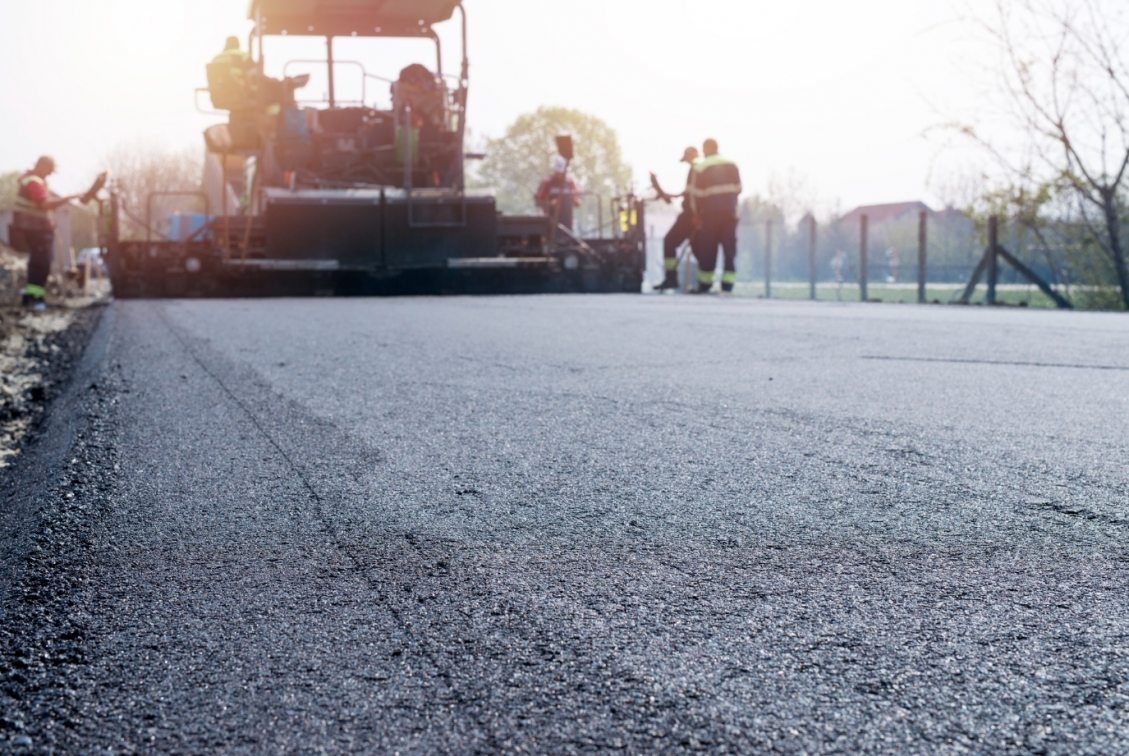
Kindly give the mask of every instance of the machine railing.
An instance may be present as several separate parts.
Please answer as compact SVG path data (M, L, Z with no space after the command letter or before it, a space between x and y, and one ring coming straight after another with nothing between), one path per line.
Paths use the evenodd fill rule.
M335 60L331 63L336 67L342 65L355 66L361 70L361 96L359 100L347 100L333 99L334 104L357 104L364 106L367 100L367 89L366 84L368 78L383 79L367 72L362 63L352 60ZM327 61L318 59L295 59L287 61L283 68L283 78L288 77L290 66L294 64L303 65L326 65ZM330 102L325 97L319 99L295 98L295 102L299 104L308 104Z
M410 105L403 108L404 118L403 131L405 135L404 164L404 174L409 228L417 229L424 228L465 228L467 224L467 200L465 186L460 186L459 191L461 206L461 216L459 220L451 222L433 221L417 221L415 217L415 201L413 189L413 183L415 163L415 154L417 147L415 131L412 127L412 113Z

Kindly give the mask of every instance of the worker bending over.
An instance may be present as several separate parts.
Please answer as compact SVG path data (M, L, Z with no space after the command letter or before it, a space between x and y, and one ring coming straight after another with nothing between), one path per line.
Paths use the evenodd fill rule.
M656 289L660 291L678 288L677 273L677 253L682 244L693 239L697 229L697 219L693 211L691 193L694 176L693 162L700 156L696 147L687 147L680 161L691 165L684 190L680 195L672 195L661 192L659 197L668 203L677 198L681 198L683 203L681 212L664 238L663 246L665 277L663 282Z
M28 281L22 296L23 305L36 310L44 310L47 279L50 273L54 236L54 228L50 212L81 196L81 194L51 199L46 180L55 170L55 163L52 157L42 156L37 161L35 167L21 176L19 180L10 240L15 248L29 254Z
M699 265L697 294L710 291L714 281L718 247L722 247L724 258L724 272L722 278L722 291L731 292L736 281L735 262L737 248L736 235L738 198L742 188L737 164L719 154L717 141L708 138L703 144L703 156L692 163L692 181L691 196L693 208L700 221L700 226L692 246Z
M553 218L555 212L559 224L572 232L574 209L580 206L582 198L578 185L566 174L568 162L565 158L559 155L554 157L551 164L552 174L541 182L535 196L535 203L549 218Z

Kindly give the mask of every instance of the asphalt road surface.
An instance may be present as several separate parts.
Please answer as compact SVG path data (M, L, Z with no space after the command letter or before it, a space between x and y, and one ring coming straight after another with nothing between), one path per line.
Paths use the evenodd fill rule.
M1129 753L1129 320L1124 315L886 305L836 305L687 297L551 296L507 298L118 302L106 310L76 379L2 500L4 689L0 748L11 752L308 753Z

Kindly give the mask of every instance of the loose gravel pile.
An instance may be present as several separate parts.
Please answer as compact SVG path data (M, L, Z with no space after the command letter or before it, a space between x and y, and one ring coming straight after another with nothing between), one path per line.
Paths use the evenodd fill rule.
M27 256L19 254L7 246L0 244L0 307L12 306L18 303L20 293L26 283L27 267Z
M63 304L41 312L32 312L19 308L0 308L0 467L8 466L24 445L27 436L51 399L56 396L72 365L96 323L101 308L78 309Z

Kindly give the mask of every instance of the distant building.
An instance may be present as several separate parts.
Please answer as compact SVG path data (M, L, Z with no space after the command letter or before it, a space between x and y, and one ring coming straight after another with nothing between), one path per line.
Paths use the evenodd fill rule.
M858 225L860 221L861 216L866 215L868 219L868 224L870 228L912 219L916 221L921 211L933 215L934 211L921 201L910 201L905 202L860 206L847 213L840 219L840 223Z
M927 213L927 233L929 256L930 281L956 281L965 279L978 258L980 250L972 220L959 210L951 207L936 211L920 200L893 203L859 206L842 216L837 222L838 242L847 252L857 250L860 219L864 214L868 220L868 240L872 258L871 266L876 272L882 270L885 258L900 260L903 268L914 265L916 260L919 216L921 212Z

